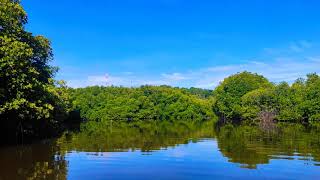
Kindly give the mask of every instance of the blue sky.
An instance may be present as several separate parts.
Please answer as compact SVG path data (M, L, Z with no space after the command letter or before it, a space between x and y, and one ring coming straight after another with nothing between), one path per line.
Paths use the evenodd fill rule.
M91 85L111 85L136 86L144 84L150 84L154 85L165 84L175 86L186 87L190 86L213 89L224 77L245 70L260 73L275 82L286 81L290 82L311 72L320 72L320 1L316 0L244 0L240 1L228 0L221 1L203 0L103 0L79 0L75 1L57 0L53 1L33 0L22 0L23 5L29 16L29 24L25 27L34 33L48 37L52 42L55 57L52 63L61 68L56 78L66 80L71 87L81 87Z

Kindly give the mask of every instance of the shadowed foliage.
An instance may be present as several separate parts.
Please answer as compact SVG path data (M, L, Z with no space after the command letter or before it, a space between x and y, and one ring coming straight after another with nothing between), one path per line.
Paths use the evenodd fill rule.
M61 121L65 119L68 106L66 88L63 82L56 82L53 78L57 68L50 65L49 64L53 56L49 40L42 36L36 36L25 30L24 26L27 22L27 18L26 13L21 6L19 1L5 0L0 0L0 93L0 116L1 124L0 132L7 141L18 138L22 140L25 137L41 137L54 134L60 129Z

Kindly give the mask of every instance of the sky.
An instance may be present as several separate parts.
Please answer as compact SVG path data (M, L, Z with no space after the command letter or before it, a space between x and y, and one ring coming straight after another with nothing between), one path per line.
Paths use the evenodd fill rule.
M43 35L51 40L54 54L53 65L61 68L55 78L66 80L70 87L82 87L95 85L136 86L148 84L153 85L168 85L182 87L196 87L210 89L215 88L225 77L245 70L263 75L273 82L286 81L290 83L298 78L314 72L320 73L320 0L226 0L222 1L204 0L81 0L74 1L58 0L53 1L45 0L22 0L22 4L28 15L28 23L25 28L37 35Z

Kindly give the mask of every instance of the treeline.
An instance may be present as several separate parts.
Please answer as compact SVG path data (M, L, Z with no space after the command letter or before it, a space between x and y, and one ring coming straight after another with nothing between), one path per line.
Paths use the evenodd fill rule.
M260 122L264 125L274 121L286 121L290 122L315 124L320 121L320 77L316 74L309 74L306 79L299 79L290 85L285 82L277 84L272 83L263 76L248 72L239 73L226 78L214 91L195 88L174 88L167 86L144 86L136 88L114 87L91 87L75 89L68 88L63 81L57 81L53 78L58 69L50 65L53 55L49 40L42 36L36 36L24 29L27 22L27 15L17 0L0 0L0 132L0 136L4 141L13 139L22 139L26 137L44 137L54 135L62 131L65 123L69 121L82 118L91 121L98 121L121 120L132 121L149 119L158 120L185 121L189 120L198 121L220 118L223 122Z
M199 120L213 119L215 116L212 110L212 101L210 98L206 98L206 94L207 90L202 90L193 88L191 89L186 89L174 88L167 86L142 86L137 88L115 87L103 87L96 86L92 87L75 89L70 89L71 103L72 101L73 108L80 111L82 117L88 120L96 121L113 120L126 120L130 121L135 120L196 120L201 121Z
M299 78L290 85L286 82L276 83L272 83L266 78L255 73L245 72L241 72L225 78L214 91L197 89L198 88L175 88L167 86L143 86L136 88L114 87L99 87L97 86L70 90L71 102L74 109L80 110L81 116L88 120L98 121L105 120L141 120L145 119L166 120L199 120L214 119L218 117L224 122L256 124L261 122L267 124L277 121L286 122L315 124L320 122L320 76L316 74L309 74L306 79Z
M215 101L213 107L216 114L224 121L250 121L254 120L263 121L283 121L299 123L315 123L320 122L320 76L314 73L312 74L308 74L306 79L299 78L294 83L290 85L286 82L282 82L277 84L269 82L265 77L249 72L243 72L231 76L225 79L213 92L214 100Z

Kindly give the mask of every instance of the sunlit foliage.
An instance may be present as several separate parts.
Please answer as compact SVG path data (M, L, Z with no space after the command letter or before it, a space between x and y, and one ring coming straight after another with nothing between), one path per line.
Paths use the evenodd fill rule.
M214 109L215 111L221 118L231 120L238 120L241 116L242 107L241 106L241 98L247 93L254 90L261 88L267 88L273 85L268 80L260 75L247 72L243 72L231 76L224 79L220 84L214 91L215 100Z
M274 120L279 121L317 124L320 120L320 77L316 74L309 74L305 80L301 78L297 80L291 85L285 82L277 84L271 84L263 77L250 73L244 72L226 78L214 91L215 99L214 109L221 118L225 118L229 121L236 119L240 119L241 121L248 120L259 120L259 113L264 112L268 112L274 114Z
M66 114L67 105L65 101L67 97L64 90L65 88L64 84L60 82L56 82L53 78L57 68L50 65L49 64L53 56L49 40L42 36L36 36L25 30L24 26L27 22L27 17L25 12L18 1L8 0L0 0L0 92L0 118L3 128L0 132L5 134L9 137L18 134L24 135L41 136L48 128L54 131L61 123L60 122Z
M176 88L172 88L167 86L144 86L137 88L111 87L101 87L95 86L91 87L77 89L73 89L70 93L72 97L73 108L80 110L81 114L85 119L94 121L113 120L141 120L145 119L162 120L206 120L216 118L212 110L212 104L210 100L201 98L188 92L188 91Z

